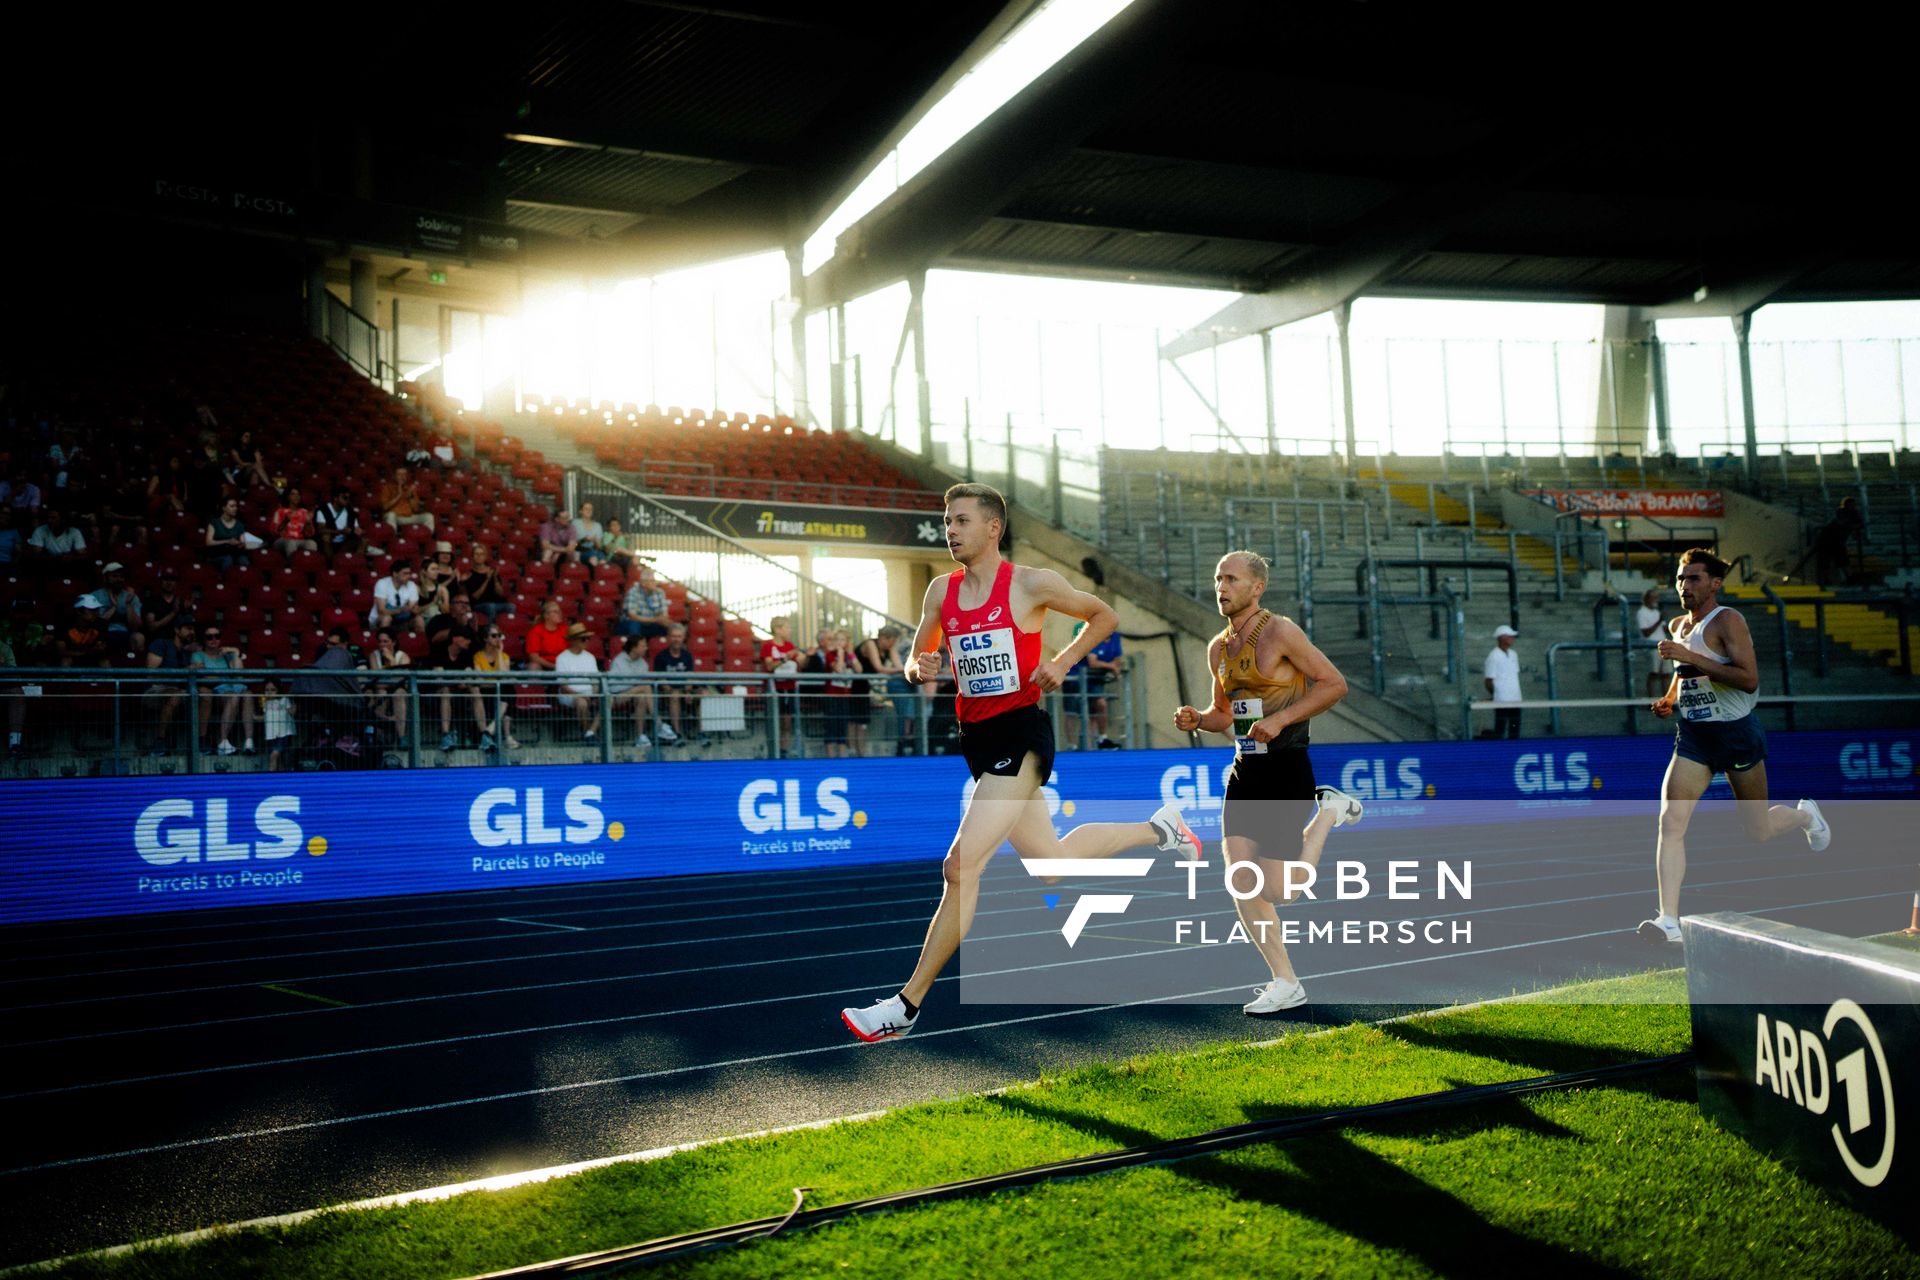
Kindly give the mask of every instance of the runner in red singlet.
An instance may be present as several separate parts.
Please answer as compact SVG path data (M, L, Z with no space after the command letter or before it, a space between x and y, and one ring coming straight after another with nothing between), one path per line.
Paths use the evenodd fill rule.
M921 684L939 675L943 638L952 660L963 754L977 784L943 864L945 887L915 970L900 992L866 1008L842 1010L843 1023L862 1040L873 1041L907 1035L937 976L957 950L973 919L982 868L1006 840L1022 858L1099 858L1149 844L1165 852L1184 847L1198 861L1201 846L1171 804L1163 806L1145 822L1083 824L1059 838L1039 790L1051 774L1055 741L1050 718L1038 703L1045 694L1061 687L1067 671L1116 628L1118 618L1105 602L1073 588L1055 571L1013 565L1000 555L1007 512L1002 495L984 484L961 484L947 490L945 524L950 552L963 568L929 585L904 678ZM1041 654L1041 627L1048 609L1087 622L1068 648L1049 660Z

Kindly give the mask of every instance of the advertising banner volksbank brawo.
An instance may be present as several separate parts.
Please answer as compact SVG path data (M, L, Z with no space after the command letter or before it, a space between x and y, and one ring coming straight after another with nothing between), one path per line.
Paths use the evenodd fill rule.
M960 758L937 757L871 760L725 761L635 765L21 781L0 786L0 923L711 873L766 871L940 858L969 789ZM1563 818L1610 803L1655 803L1669 752L1664 738L1620 738L1323 746L1312 748L1316 776L1365 800L1368 825L1418 828L1471 819L1474 809L1445 801L1496 800L1512 818ZM1062 754L1043 794L1061 829L1089 820L1142 819L1162 802L1178 804L1201 839L1216 840L1229 750L1215 749ZM1891 799L1916 794L1920 733L1773 734L1769 764L1778 794Z

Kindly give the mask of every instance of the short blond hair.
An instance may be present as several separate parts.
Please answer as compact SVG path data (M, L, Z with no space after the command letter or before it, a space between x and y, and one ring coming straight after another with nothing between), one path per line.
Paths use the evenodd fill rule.
M1238 558L1242 560L1251 576L1262 583L1270 582L1271 567L1270 562L1262 555L1254 551L1245 549L1227 551L1221 558L1223 562L1229 559Z

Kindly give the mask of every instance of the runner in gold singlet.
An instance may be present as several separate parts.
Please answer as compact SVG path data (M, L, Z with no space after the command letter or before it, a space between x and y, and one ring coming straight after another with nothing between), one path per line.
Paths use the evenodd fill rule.
M1293 621L1265 610L1258 604L1269 577L1268 561L1253 551L1233 551L1221 558L1215 576L1218 608L1229 624L1208 648L1215 695L1207 712L1183 705L1175 715L1175 728L1231 734L1235 742L1235 759L1227 774L1222 819L1223 851L1230 863L1254 862L1261 874L1261 895L1235 901L1242 923L1271 971L1272 979L1243 1010L1250 1014L1270 1013L1304 1004L1307 998L1286 954L1273 904L1287 900L1284 869L1288 859L1317 865L1330 829L1361 820L1361 802L1331 787L1317 787L1308 755L1309 721L1346 695L1346 679ZM1238 892L1251 892L1251 874L1232 878Z

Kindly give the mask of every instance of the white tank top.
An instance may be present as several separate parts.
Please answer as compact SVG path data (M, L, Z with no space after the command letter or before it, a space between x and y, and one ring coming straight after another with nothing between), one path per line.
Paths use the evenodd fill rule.
M1714 682L1698 668L1683 665L1679 668L1680 688L1676 704L1677 713L1684 720L1692 722L1726 722L1740 719L1752 714L1757 694ZM1708 646L1705 636L1707 625L1728 606L1720 605L1694 625L1684 637L1674 637L1691 651L1723 664L1727 660Z

